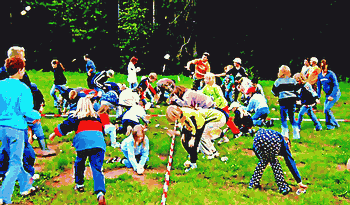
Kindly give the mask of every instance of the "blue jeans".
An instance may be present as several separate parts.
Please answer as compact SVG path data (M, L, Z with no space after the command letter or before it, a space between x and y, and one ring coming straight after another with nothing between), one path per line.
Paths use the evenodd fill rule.
M67 89L66 85L55 85L54 83L50 91L50 95L54 98L54 105L57 106L57 102L58 100L56 95L55 94L55 89L58 89L60 94L61 92L62 94L63 90L66 90Z
M227 91L225 91L225 99L231 103L234 101L233 96L233 91L231 90Z
M11 198L13 193L16 180L20 181L19 182L20 190L21 193L27 191L32 187L30 181L31 175L24 170L23 164L24 138L25 130L14 129L14 128L4 126L0 126L0 139L2 143L1 148L7 152L9 156L9 165L7 173L0 190L0 198L6 203L12 203Z
M322 128L322 127L320 123L317 119L317 118L312 109L312 106L308 105L307 107L307 105L303 105L300 110L299 112L298 119L298 123L297 121L299 129L301 129L301 123L303 119L303 116L306 112L310 118L311 118L314 123L314 126L315 124L317 130L323 129Z
M252 117L253 122L254 126L262 126L262 119L265 119L269 113L269 108L267 107L262 108L258 109L254 115Z
M281 134L284 136L287 136L288 132L287 117L289 117L289 119L292 125L293 129L293 136L297 136L299 132L298 124L297 123L294 116L295 108L295 103L294 105L284 106L280 105L281 124L282 130Z
M328 100L328 96L326 96L326 99L324 103L324 110L327 129L334 129L335 127L339 127L339 125L335 118L331 109L334 105L339 99L341 95L341 94L339 91L332 101L330 101Z
M84 180L85 162L87 158L88 157L89 157L90 165L92 171L94 183L94 191L96 195L100 192L106 193L104 176L102 172L102 168L103 164L105 151L103 149L99 148L93 148L91 149L84 150L80 151L77 151L77 154L75 162L75 183L79 185L83 185L84 184Z
M39 122L34 124L27 122L29 127L31 127L31 128L33 132L33 135L34 133L37 137L39 141L40 140L45 139L43 130L41 122Z

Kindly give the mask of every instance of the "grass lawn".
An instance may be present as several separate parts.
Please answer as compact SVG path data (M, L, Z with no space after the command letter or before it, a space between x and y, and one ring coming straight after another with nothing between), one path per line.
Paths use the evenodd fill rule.
M253 137L244 136L232 140L232 133L227 134L231 141L220 146L216 145L221 156L227 156L229 161L223 162L218 158L212 160L204 159L199 153L198 168L185 174L183 168L183 164L187 159L187 155L178 138L176 140L167 203L172 204L349 204L349 192L350 174L345 165L349 157L350 141L348 135L350 123L340 122L340 128L332 131L326 130L325 122L320 122L325 130L318 132L314 131L313 122L302 122L301 139L292 141L292 154L296 162L304 184L308 185L307 193L299 196L295 194L297 184L282 158L280 160L287 181L295 191L285 196L279 194L277 186L274 179L272 170L268 165L261 180L262 190L247 189L250 178L258 161L252 151ZM153 117L151 121L150 129L146 133L150 140L150 169L146 171L145 176L137 176L131 171L116 164L104 164L104 172L109 173L113 171L118 172L115 178L106 178L106 199L108 204L160 204L163 191L164 176L167 163L171 139L166 133L167 128L172 129L173 125L169 124L165 117ZM23 198L19 195L19 189L17 185L13 197L14 204L96 204L96 197L93 193L93 181L91 177L85 181L85 193L78 193L73 190L74 180L70 179L68 183L57 179L71 170L75 159L75 151L71 144L74 134L72 133L63 137L56 137L54 142L47 141L48 145L57 147L58 155L47 159L43 158L37 158L36 163L37 171L42 177L35 183L41 186L42 190L34 196ZM58 113L53 104L53 99L49 94L53 81L53 73L29 70L28 74L32 82L36 83L44 95L46 103L44 113ZM350 84L341 82L340 86L342 94L340 99L332 109L337 119L350 119L348 112L350 106L350 102L347 98L350 92ZM280 118L277 100L270 92L274 81L261 81L270 109L269 118ZM68 80L67 87L86 87L86 75L81 73L64 72ZM64 118L58 118L42 117L42 124L46 138ZM178 80L178 76L158 76L158 80L165 77L176 80L176 84L191 87L192 83L191 79L180 75ZM123 156L121 151L108 145L105 159L116 155ZM323 104L325 96L323 92L316 116L320 119L324 119ZM150 114L165 114L166 105L162 105L159 109L152 108L146 112ZM126 83L127 75L117 74L112 81ZM280 122L276 120L273 130L281 131ZM120 135L118 141L121 142L126 136ZM36 140L32 147L39 147ZM109 135L105 141L110 145ZM310 119L307 115L303 119ZM68 173L66 178L71 178ZM159 127L154 126L159 123Z

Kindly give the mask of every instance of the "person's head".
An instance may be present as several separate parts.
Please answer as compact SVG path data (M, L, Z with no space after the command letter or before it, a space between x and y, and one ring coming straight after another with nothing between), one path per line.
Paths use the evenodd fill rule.
M224 71L227 72L233 68L233 65L228 65L224 67Z
M304 65L307 67L311 66L310 65L310 60L311 59L308 58L304 59Z
M128 87L123 83L117 83L118 86L120 91L124 90Z
M322 59L321 61L321 65L320 66L322 70L322 71L326 73L328 70L328 65L326 61L326 59Z
M97 113L100 114L109 114L110 110L110 106L106 104L102 105L101 106L99 109Z
M168 107L166 113L167 120L170 122L175 122L177 120L181 120L179 119L183 118L183 111L180 109L181 108L175 105L171 105L169 106Z
M213 73L209 72L204 75L204 79L205 83L211 86L211 85L215 84L215 75Z
M25 49L22 47L16 46L12 46L14 47L9 48L8 53L7 51L8 58L13 57L17 57L22 58L23 61L26 61L25 56Z
M252 86L253 87L248 88L247 92L245 93L250 97L256 92L256 88Z
M78 117L78 119L80 119L86 117L90 117L97 118L97 114L94 109L93 106L92 102L91 102L90 98L86 97L82 97L84 98L80 98L77 104L77 108L75 112L74 110L73 117Z
M238 57L237 57L232 61L234 62L234 66L237 68L239 68L241 65L241 59Z
M76 90L71 90L69 93L69 99L72 100L76 98L78 93L77 92Z
M305 84L306 83L306 79L304 75L301 73L297 73L295 74L294 74L293 78L300 84Z
M112 78L114 75L114 71L110 69L110 71L109 69L106 73L108 78Z
M184 94L184 93L189 89L184 86L175 86L174 90L173 91L170 96L171 97L175 95L180 98L182 98Z
M291 72L289 67L287 65L283 65L279 68L278 77L279 78L284 78L289 77L291 76Z
M229 110L236 111L237 108L241 106L240 105L238 102L232 102L229 108Z
M204 52L202 56L202 61L207 61L209 56L211 55L207 52Z
M25 72L25 62L22 58L18 57L10 57L5 60L5 65L7 73L11 76L18 75L16 76L20 79L22 79L23 76Z
M88 54L86 54L83 56L85 61L91 60L90 59L90 55Z
M54 69L58 68L57 67L63 70L64 70L62 63L60 62L56 59L55 59L51 61L51 64Z
M136 56L133 56L130 61L131 62L135 65L138 61L138 58L134 57Z
M143 125L139 124L137 125L135 125L132 131L132 133L134 140L134 147L138 146L141 142L143 143L143 147L145 147L145 127Z
M152 83L156 81L157 79L157 74L153 72L149 74L149 81Z
M318 62L318 59L316 57L312 57L310 60L310 62L312 66L316 66Z

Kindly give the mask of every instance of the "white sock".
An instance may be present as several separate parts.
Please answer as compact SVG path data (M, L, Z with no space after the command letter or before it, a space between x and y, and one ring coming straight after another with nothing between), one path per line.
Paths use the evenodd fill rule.
M97 195L97 198L99 198L99 197L104 195L104 193L103 192L99 192Z

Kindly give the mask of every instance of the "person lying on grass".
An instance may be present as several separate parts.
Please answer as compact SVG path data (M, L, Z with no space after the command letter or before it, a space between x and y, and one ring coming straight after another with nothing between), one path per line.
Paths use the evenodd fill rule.
M94 193L97 194L97 199L100 204L105 204L105 198L104 196L106 192L105 185L104 176L102 172L102 168L106 149L106 145L103 133L103 126L98 115L94 110L90 98L84 97L79 99L77 106L77 108L68 119L64 121L55 128L54 131L49 138L53 141L56 136L60 136L67 135L70 131L75 131L75 136L73 140L73 146L75 147L77 155L75 162L75 184L74 189L80 192L84 192L84 180L85 162L88 156L94 180Z
M260 188L260 181L268 162L273 170L274 177L280 192L285 195L292 191L288 184L285 180L283 171L278 159L277 160L277 155L283 156L286 163L293 176L297 182L301 192L305 193L307 188L303 183L295 162L291 154L290 147L290 142L288 138L283 136L279 132L269 129L264 129L262 128L257 131L254 138L253 147L255 154L259 160L259 162L255 169L254 173L249 183L249 188Z
M138 173L136 174L142 175L144 172L144 168L146 164L149 159L149 140L145 133L145 126L144 126L140 124L134 127L131 134L121 142L121 149L124 155L124 157L123 158L117 157L112 158L107 161L107 163L119 162L126 166L128 168L133 168L133 170Z

